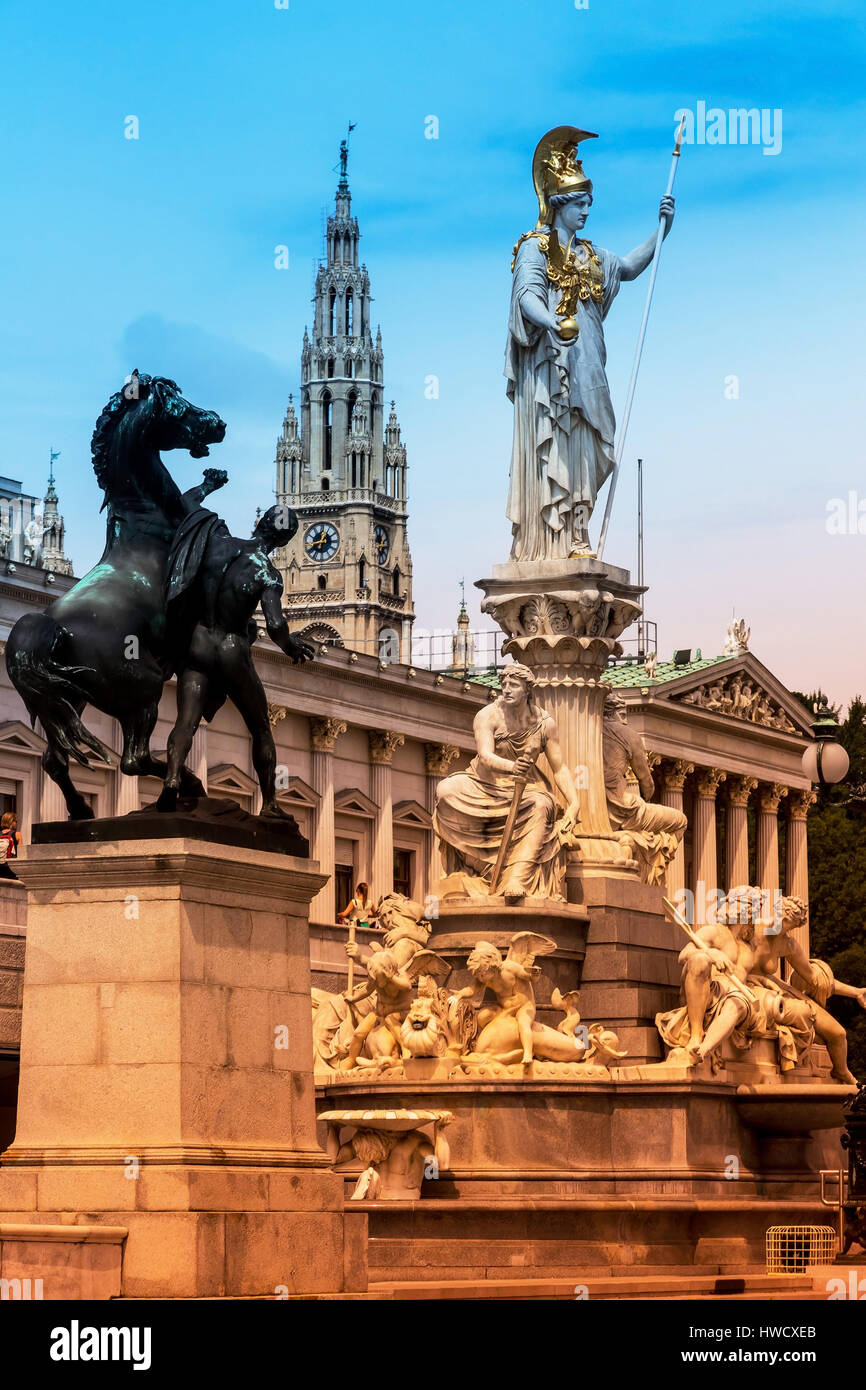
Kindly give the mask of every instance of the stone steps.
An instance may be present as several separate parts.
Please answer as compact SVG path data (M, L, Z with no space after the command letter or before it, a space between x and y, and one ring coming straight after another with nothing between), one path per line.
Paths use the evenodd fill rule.
M750 1301L826 1301L827 1293L823 1286L816 1288L812 1274L792 1275L749 1273L741 1276L677 1274L652 1277L629 1275L589 1279L583 1285L573 1279L509 1278L492 1277L483 1280L439 1279L370 1282L367 1298L398 1301L511 1300L575 1301L575 1288L587 1288L590 1301L638 1300L692 1301L697 1300Z

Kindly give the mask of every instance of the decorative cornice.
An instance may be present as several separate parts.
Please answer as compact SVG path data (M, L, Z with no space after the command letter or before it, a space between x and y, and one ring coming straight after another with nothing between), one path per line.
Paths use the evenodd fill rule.
M268 897L292 904L308 904L326 882L328 877L311 868L306 860L232 846L229 858L225 844L179 838L120 842L83 842L79 844L28 845L26 856L16 861L16 873L32 895L46 895L45 901L80 902L82 893L100 889L123 895L138 887L159 887L168 897L179 896L187 888L203 889L225 900L231 895Z
M161 1146L145 1145L134 1149L135 1155L142 1165L172 1165L187 1168L222 1166L258 1168L324 1168L322 1151L289 1148L194 1144L166 1144ZM119 1167L129 1156L129 1145L49 1147L18 1146L14 1145L4 1152L4 1166L33 1166L39 1168L58 1166ZM73 1242L80 1240L81 1226L69 1225L61 1228L69 1233L66 1240ZM27 1228L28 1232L40 1232L35 1238L41 1239L41 1228L31 1223ZM0 1230L8 1240L10 1227L3 1225ZM102 1231L114 1232L124 1228L100 1227ZM61 1229L53 1226L46 1229L53 1231Z
M331 717L309 717L312 750L316 752L333 752L338 737L347 731L348 726L346 721Z
M730 777L727 788L727 798L730 804L739 807L746 807L749 801L751 792L758 786L758 779L746 776L738 775Z
M370 761L375 765L391 765L395 750L405 743L405 735L391 731L371 730L368 733L369 741Z
M425 766L427 776L444 777L448 775L450 765L459 755L460 751L458 747L452 744L424 742Z
M696 772L695 781L698 796L704 799L715 800L720 783L726 780L727 775L725 771L717 768L701 768Z

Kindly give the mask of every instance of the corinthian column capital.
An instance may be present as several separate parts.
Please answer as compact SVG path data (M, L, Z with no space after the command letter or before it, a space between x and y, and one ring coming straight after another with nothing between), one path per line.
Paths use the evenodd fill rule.
M787 801L788 815L793 820L806 821L810 807L814 804L818 796L814 789L793 791L789 795Z
M682 759L664 760L661 775L665 789L669 790L682 791L686 778L694 769L694 764Z
M702 768L698 769L695 780L698 797L709 800L715 800L720 783L726 780L727 774L723 770L716 768Z
M369 742L370 760L373 764L384 765L390 765L393 760L393 756L396 749L405 743L405 735L391 731L369 730Z
M778 813L779 804L782 797L787 793L788 789L785 784L774 783L762 784L758 798L760 810L765 813L774 815Z
M443 777L447 776L451 764L459 755L459 747L450 744L426 742L424 746L426 775Z
M309 717L312 750L318 752L333 752L338 737L347 731L347 725L345 721L330 717Z
M751 793L758 785L758 779L746 776L734 776L729 779L727 787L727 796L730 804L740 807L745 807L748 803Z

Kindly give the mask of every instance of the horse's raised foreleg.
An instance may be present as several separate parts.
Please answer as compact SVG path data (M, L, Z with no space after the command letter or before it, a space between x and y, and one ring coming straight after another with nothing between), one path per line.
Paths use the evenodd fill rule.
M150 776L164 780L167 770L166 763L153 755L150 749L150 739L158 718L158 702L155 702L121 719L124 743L121 766L123 772L131 776ZM202 783L185 765L181 771L179 792L182 797L204 797L206 793Z
M76 789L69 774L69 756L63 751L57 749L49 743L41 758L43 769L62 790L70 819L89 819L94 817L94 811L82 795Z

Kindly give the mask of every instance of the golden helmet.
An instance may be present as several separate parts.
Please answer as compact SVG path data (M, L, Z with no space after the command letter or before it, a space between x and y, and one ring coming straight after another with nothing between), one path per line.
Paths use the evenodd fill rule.
M538 143L534 153L532 165L533 182L538 199L539 211L538 227L547 226L550 218L549 197L558 193L591 192L592 182L584 173L581 161L577 157L577 147L582 140L598 137L595 133L568 126L559 126L547 132Z

